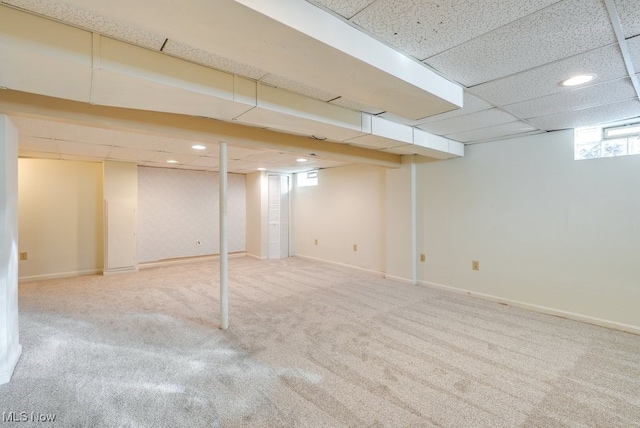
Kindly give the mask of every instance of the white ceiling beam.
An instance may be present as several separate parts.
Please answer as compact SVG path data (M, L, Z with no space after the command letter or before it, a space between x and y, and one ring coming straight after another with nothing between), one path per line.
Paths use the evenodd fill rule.
M463 89L458 85L442 77L418 62L360 31L334 16L307 2L296 0L237 0L235 1L346 55L335 55L324 71L334 83L328 83L327 89L367 105L372 105L401 116L415 120L462 107L463 103ZM363 92L362 83L367 81L369 75L374 75L373 70L368 70L358 63L362 63L387 75L386 79L377 82L378 87L372 87L368 94ZM394 95L394 90L404 96ZM314 73L314 82L318 78ZM409 96L412 89L414 96ZM423 102L416 102L419 97ZM352 70L359 70L357 74Z

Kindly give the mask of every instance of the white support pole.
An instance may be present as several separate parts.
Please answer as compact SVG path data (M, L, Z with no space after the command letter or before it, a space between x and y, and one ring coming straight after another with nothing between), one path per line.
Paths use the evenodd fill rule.
M413 155L410 166L411 182L411 234L412 238L411 243L411 249L412 263L411 268L412 270L411 277L413 285L417 285L418 281L418 226L417 228L418 220L418 208L417 185L417 167L415 157Z
M224 141L219 144L219 174L220 178L219 191L219 203L220 213L219 217L220 231L220 293L221 329L225 330L229 327L228 312L228 229L227 206L227 145Z

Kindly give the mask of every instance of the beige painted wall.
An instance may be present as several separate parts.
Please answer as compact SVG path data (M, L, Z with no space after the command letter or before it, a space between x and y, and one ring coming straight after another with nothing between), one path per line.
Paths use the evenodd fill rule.
M412 178L413 171L416 167L413 163L413 157L405 156L401 168L387 169L386 174L386 230L386 261L385 272L387 278L413 283L417 280L413 260L413 224L412 213L414 202L412 198L412 186L416 184Z
M640 247L640 156L574 161L572 131L564 131L505 141L468 146L464 158L422 165L418 171L422 202L423 249L427 254L427 262L419 264L419 276L422 280L565 312L640 327L640 265L637 261ZM480 261L480 271L471 270L472 259Z
M28 260L19 262L19 279L35 279L95 272L100 271L103 265L102 163L20 158L18 163L19 225L19 252L28 252Z
M386 169L373 166L353 165L342 167L320 170L318 174L318 186L306 187L296 187L292 204L293 224L293 235L295 254L349 265L382 273L385 268L385 217ZM352 249L352 244L357 244L358 252ZM319 245L314 245L317 238Z
M137 195L138 171L136 163L111 161L104 161L103 166L103 209L104 223L103 227L104 253L103 274L133 271L137 270Z

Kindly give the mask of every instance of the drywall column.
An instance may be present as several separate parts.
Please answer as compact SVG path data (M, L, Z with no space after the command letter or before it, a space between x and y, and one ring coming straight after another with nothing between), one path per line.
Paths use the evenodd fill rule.
M402 164L400 168L388 170L386 180L386 274L387 278L415 284L417 283L418 240L417 235L417 169L413 156L403 156Z
M247 217L246 250L247 256L259 260L266 260L268 251L268 208L267 204L268 200L267 172L261 171L257 172L246 175L246 209Z
M227 145L224 141L219 144L219 169L220 173L219 196L219 201L220 213L219 217L220 227L220 294L221 316L221 327L224 331L229 327L228 312L228 234L227 201Z
M9 382L22 351L19 341L18 314L18 171L18 161L17 156L18 136L17 129L5 115L0 115L0 208L0 263L0 384Z
M138 270L137 259L137 167L136 163L114 162L106 161L104 165L104 205L105 212L104 243L105 247L104 275L129 272L134 272Z

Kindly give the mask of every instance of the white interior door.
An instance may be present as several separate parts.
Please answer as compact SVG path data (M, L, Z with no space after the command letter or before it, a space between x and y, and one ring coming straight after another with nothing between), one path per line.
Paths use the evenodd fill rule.
M289 176L270 175L268 182L268 226L269 259L275 259L289 257Z

